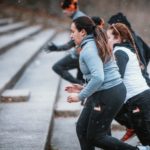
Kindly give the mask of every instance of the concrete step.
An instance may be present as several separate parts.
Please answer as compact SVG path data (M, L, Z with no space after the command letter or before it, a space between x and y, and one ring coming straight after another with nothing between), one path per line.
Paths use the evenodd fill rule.
M78 118L76 117L56 117L54 120L54 129L52 134L51 145L52 149L55 150L79 150L80 148L79 142L76 133L76 123ZM112 136L119 139L124 135L124 131L116 130L112 130ZM126 142L127 143L135 146L139 144L139 142L136 136L135 137ZM95 149L97 150L101 150L103 149L97 148Z
M16 82L23 72L28 65L33 59L40 50L45 43L54 35L55 30L51 29L48 29L32 37L27 39L27 40L12 48L8 51L2 55L0 55L0 71L1 69L0 78L0 94L7 88L9 88Z
M70 85L70 83L62 79L61 82L61 86L59 92L58 100L56 104L55 111L55 115L60 117L61 116L65 117L74 116L78 116L82 108L81 104L79 103L68 103L67 100L68 93L64 90L67 85ZM72 74L76 75L74 74L76 74L75 71L72 71Z
M76 127L77 117L69 117L65 118L61 117L56 117L54 120L54 127L52 135L51 144L52 150L80 150L80 147L78 139L76 133Z
M30 91L30 97L29 101L25 102L17 103L1 103L0 108L0 148L2 150L14 150L12 149L21 150L48 150L50 143L51 132L53 119L54 106L58 91L59 87L60 79L51 69L52 65L59 59L64 56L64 52L57 52L49 53L41 52L32 63L26 70L23 75L20 79L16 84L13 89L17 90L21 90L26 89ZM68 34L63 33L56 36L54 42L62 44L68 40ZM46 35L44 33L43 38L38 36L41 41ZM34 43L35 46L39 43ZM31 50L29 49L28 53Z
M12 23L13 21L13 19L11 18L0 18L0 26Z
M27 101L29 99L30 95L30 94L29 90L15 90L10 89L6 90L2 93L1 98L1 102L20 102Z
M38 32L42 29L42 26L38 25L34 26L28 27L19 31L17 31L13 33L8 34L1 36L0 41L0 54L5 52L7 49L9 47L17 43L18 42L19 42L32 35L37 33Z
M0 26L0 35L4 34L5 33L9 33L7 32L18 30L26 26L27 26L28 22L18 22L20 23L15 23L6 25L4 26Z

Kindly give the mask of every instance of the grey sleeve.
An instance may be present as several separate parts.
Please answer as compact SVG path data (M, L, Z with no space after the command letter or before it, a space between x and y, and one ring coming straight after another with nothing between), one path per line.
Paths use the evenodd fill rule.
M84 53L83 59L86 65L90 72L91 76L91 78L87 85L83 88L79 94L79 98L82 102L85 98L87 98L92 95L92 94L98 90L98 89L102 84L104 80L104 76L103 63L98 54L99 53L97 53L92 50L88 49L87 48L86 53Z

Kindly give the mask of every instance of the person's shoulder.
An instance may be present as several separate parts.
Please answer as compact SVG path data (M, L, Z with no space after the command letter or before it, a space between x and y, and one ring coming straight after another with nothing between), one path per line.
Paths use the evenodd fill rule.
M126 52L131 51L131 47L132 48L130 44L126 43L124 44L119 44L114 46L113 54L114 53L116 53L118 51L122 52Z
M122 50L119 50L114 53L116 56L122 57L120 56L127 57L128 56L126 52Z
M98 54L98 50L96 46L95 42L91 41L89 42L84 46L84 50L83 50L85 54L83 55L88 55L93 56Z
M77 17L87 16L83 11L79 10L77 10L75 14L76 14Z

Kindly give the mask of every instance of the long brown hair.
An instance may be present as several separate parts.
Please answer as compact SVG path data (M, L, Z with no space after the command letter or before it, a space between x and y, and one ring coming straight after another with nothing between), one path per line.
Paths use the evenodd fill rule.
M121 42L129 42L132 46L134 49L138 60L141 68L143 69L144 66L141 61L136 47L135 42L132 36L132 34L128 27L124 24L120 23L115 23L117 24L113 24L107 29L110 30L111 30L113 35L114 35L115 38L119 37L121 38Z
M86 31L87 35L92 34L94 35L94 37L97 47L99 51L99 54L103 62L107 62L112 56L112 52L108 45L108 42L106 32L104 30L97 26L95 24L89 17L85 16L81 17L80 17L72 21L74 22L76 27L78 31L81 31L83 29Z

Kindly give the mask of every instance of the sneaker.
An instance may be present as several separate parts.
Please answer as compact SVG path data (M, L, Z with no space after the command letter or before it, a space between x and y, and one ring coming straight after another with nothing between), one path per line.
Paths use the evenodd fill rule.
M146 150L150 150L150 146L146 146Z
M138 146L136 147L140 150L150 150L150 146Z
M150 150L150 146L145 146L146 150Z
M121 139L121 141L125 142L126 141L135 136L135 134L134 129L127 129L125 134Z

